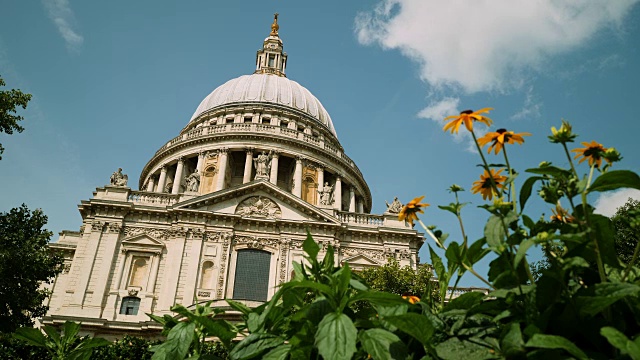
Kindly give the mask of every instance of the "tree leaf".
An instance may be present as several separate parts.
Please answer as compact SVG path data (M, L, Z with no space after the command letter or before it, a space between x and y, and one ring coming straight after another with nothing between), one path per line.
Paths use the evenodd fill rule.
M480 303L485 296L484 293L476 291L469 291L471 292L464 293L451 301L443 309L443 311L448 311L458 309L462 309L464 310L469 309L473 306Z
M349 360L356 351L356 346L357 330L352 321L347 315L333 312L326 315L318 325L318 329L315 335L315 345L324 359Z
M635 172L627 170L617 170L613 171L609 171L598 176L588 189L588 193L595 192L601 192L613 190L621 188L627 188L640 189L640 177Z
M361 331L358 336L364 350L375 360L406 359L407 356L405 347L398 336L386 330L374 328L365 331Z
M431 320L424 316L416 313L407 313L402 315L388 316L384 317L383 319L399 329L415 338L425 345L430 343L431 338L435 331L435 327Z
M525 211L524 210L525 205L529 198L532 192L533 187L536 182L543 179L542 177L534 176L529 178L523 183L523 184L520 190L519 200L521 209L521 211Z
M628 355L634 360L640 360L640 346L635 343L627 338L623 333L616 329L612 327L603 327L600 331L601 335L608 339L610 344L619 349L623 354Z
M573 343L567 339L561 336L540 334L534 334L530 340L526 343L526 347L540 348L551 349L562 349L566 351L577 358L587 360L588 358L586 354L579 348Z

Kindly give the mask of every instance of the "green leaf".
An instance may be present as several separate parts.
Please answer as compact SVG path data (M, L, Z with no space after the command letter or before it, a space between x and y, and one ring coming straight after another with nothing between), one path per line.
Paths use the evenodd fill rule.
M484 293L476 291L469 291L471 292L464 293L451 301L444 307L443 311L448 311L458 309L462 309L464 310L469 309L473 306L480 303L485 296Z
M252 312L252 309L245 305L239 302L230 299L226 299L227 303L231 306L230 307L237 311L241 312L242 314L247 315ZM150 316L152 315L147 314Z
M328 313L318 325L318 329L315 335L315 345L324 359L349 360L356 351L356 344L357 330L352 321L346 314Z
M402 299L402 297L398 295L386 292L374 291L362 291L357 294L351 297L349 301L349 305L357 301L368 301L374 305L385 306L390 306L401 305L406 304L406 300Z
M640 346L634 342L628 339L623 333L616 329L612 327L603 327L600 331L601 335L608 339L610 344L619 349L623 354L628 355L634 360L640 360Z
M166 341L161 344L153 346L149 349L154 353L151 360L165 360L184 359L187 354L195 334L195 323L191 322L180 322L169 331Z
M529 248L534 245L541 242L546 242L546 240L542 240L536 237L534 238L529 238L521 242L519 246L516 254L514 260L514 266L516 269L519 264L524 258Z
M308 255L312 260L316 260L320 249L319 245L313 240L312 236L308 230L307 231L307 236L305 240L302 245L303 249Z
M546 166L538 168L527 169L526 172L531 173L542 175L547 175L551 176L555 178L567 178L572 175L570 171L553 166Z
M526 343L526 347L538 348L553 349L562 349L566 351L577 358L587 360L588 358L586 354L579 348L573 343L567 339L561 336L540 334L534 334L530 340Z
M486 238L481 238L473 243L467 250L466 255L467 264L471 266L479 261L491 251L490 250L482 247L486 244Z
M584 316L592 316L599 313L617 301L630 296L636 297L640 295L640 286L629 283L599 283L595 285L595 295L591 296L580 296L576 298L576 303L578 306L580 314Z
M494 359L498 357L492 353L492 349L466 340L460 340L456 336L436 345L436 350L438 357L445 360L458 360L462 359L475 360Z
M285 283L282 287L282 289L295 289L299 288L306 289L311 289L316 290L321 293L328 296L332 296L335 294L335 290L330 287L330 286L316 282L308 280L303 280L301 281Z
M273 349L262 357L262 360L283 360L287 359L287 357L291 349L291 345L287 344L283 344Z
M370 289L364 284L360 281L352 278L349 283L350 283L350 286L357 290L364 291L366 291Z
M231 329L231 325L224 320L218 319L212 319L205 317L201 317L198 321L207 331L207 336L213 336L218 338L228 347L231 341L236 337L237 333Z
M252 333L237 344L229 353L229 358L233 360L249 359L257 356L269 349L282 345L285 341L281 338L270 334Z
M375 360L406 359L406 348L398 336L384 329L371 329L360 332L359 337L361 343L364 350Z
M609 171L598 176L588 189L588 192L601 192L613 190L621 188L627 188L640 189L640 177L635 172L627 170L616 170L614 171Z
M525 205L529 198L532 192L533 187L536 182L543 179L542 177L534 176L529 178L523 183L523 184L520 190L519 200L521 209L521 211L525 211L524 210Z
M502 253L504 251L506 244L505 226L508 228L510 223L518 219L518 216L515 212L511 211L502 219L500 216L492 215L487 222L484 230L484 234L489 248L498 253Z
M535 224L532 219L528 216L524 214L522 214L522 217L523 223L528 229L532 230L535 226Z
M431 320L424 316L416 313L405 313L407 314L392 316L385 316L383 319L400 330L410 335L420 341L424 345L428 345L435 331L435 327Z
M45 337L39 329L22 327L17 329L13 335L13 337L19 340L26 342L31 345L38 347L46 347L47 342Z
M512 323L508 326L508 330L505 331L500 342L502 352L505 356L510 357L515 357L525 352L524 343L519 323Z
M612 267L620 267L619 263L618 256L615 250L616 246L614 239L617 236L611 219L605 216L597 214L590 214L590 223L595 232L596 239L598 243L598 246L603 263Z

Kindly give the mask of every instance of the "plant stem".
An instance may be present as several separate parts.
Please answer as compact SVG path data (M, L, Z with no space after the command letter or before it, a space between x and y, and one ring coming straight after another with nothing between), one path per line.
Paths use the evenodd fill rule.
M517 211L516 190L515 186L514 185L514 180L512 179L509 185L510 193L511 200L513 204L513 209L516 213ZM503 146L503 153L507 167L508 173L510 178L514 175L511 168L508 158L506 148L506 146Z
M419 218L418 217L418 221L420 224L431 238L435 241L437 245L445 250L447 249L437 238Z
M588 231L586 236L589 236L593 242L595 248L596 254L596 259L599 275L601 282L606 282L606 277L601 254L598 243L597 238L593 236L592 232ZM583 210L588 229L591 230L590 222L590 218L589 211L587 207L587 190L590 184L593 173L595 167L595 163L591 166L589 178L586 186L581 195L583 206Z
M565 153L567 157L572 170L575 177L578 178L578 175L573 163L573 159L571 157L568 149L566 143L563 142L562 144L565 151Z

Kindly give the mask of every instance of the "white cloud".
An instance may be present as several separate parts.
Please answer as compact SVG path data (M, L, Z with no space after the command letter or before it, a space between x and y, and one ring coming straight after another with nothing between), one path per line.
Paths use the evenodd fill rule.
M43 0L43 3L47 11L49 17L53 22L63 38L69 50L78 51L84 40L83 37L74 30L72 25L75 23L73 11L70 8L68 0Z
M459 89L469 93L494 90L503 91L523 86L525 78L538 70L553 56L568 52L587 43L595 33L606 27L619 25L629 11L639 0L503 0L481 1L455 0L382 0L372 11L359 13L355 21L355 29L359 41L364 44L377 43L385 49L398 49L404 54L420 64L422 79L434 87Z
M630 197L636 200L640 200L640 190L632 189L623 189L617 191L602 193L595 202L595 212L604 215L608 217L614 215L617 209L625 204Z
M520 111L510 117L515 120L527 118L539 118L541 114L540 115L540 110L543 104L537 100L533 90L533 86L528 88L524 102L523 107Z
M459 112L458 108L460 100L459 98L454 98L448 97L433 103L429 106L420 111L417 115L419 117L433 120L437 122L441 122L446 116L458 114Z

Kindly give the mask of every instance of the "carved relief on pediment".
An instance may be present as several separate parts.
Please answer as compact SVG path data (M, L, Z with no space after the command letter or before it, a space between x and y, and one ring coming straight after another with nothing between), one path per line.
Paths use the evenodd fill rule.
M365 249L348 247L344 247L340 250L344 256L349 256L364 255L372 259L376 260L385 261L386 257L384 250Z
M279 219L283 216L281 210L277 203L267 197L261 196L252 196L243 200L236 208L235 213L242 216L244 216L271 219Z
M249 248L258 249L262 249L266 246L274 248L278 248L280 241L277 239L264 238L260 238L252 236L235 236L233 241L234 245L245 245Z
M140 227L125 226L123 230L125 237L131 237L137 235L144 234L154 238L159 239L166 240L168 237L168 231L163 229L159 229Z

